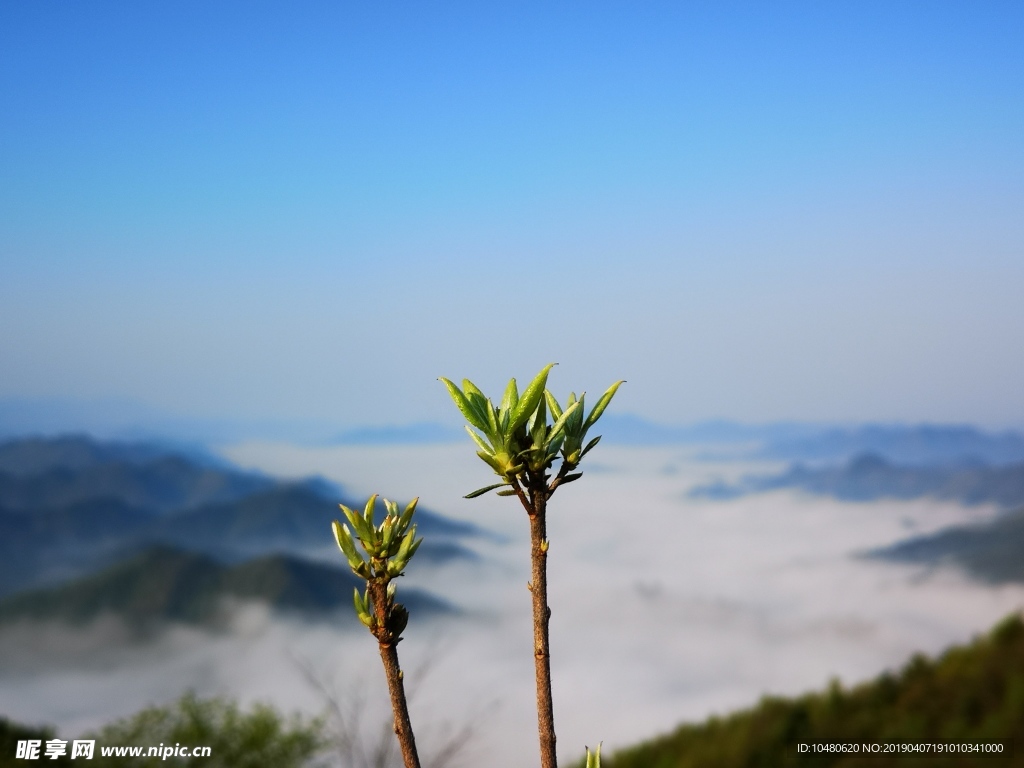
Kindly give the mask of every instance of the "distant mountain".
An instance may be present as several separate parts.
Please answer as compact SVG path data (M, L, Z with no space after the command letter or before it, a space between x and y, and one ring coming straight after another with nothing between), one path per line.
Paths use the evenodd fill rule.
M1024 623L1019 615L1009 616L988 634L965 646L952 648L935 660L917 654L897 674L885 673L874 680L847 689L835 681L827 689L793 698L767 697L750 709L711 718L700 724L683 724L673 732L604 756L605 768L729 768L796 765L902 768L907 765L982 768L999 765L1021 765L1020 732L1024 715ZM970 750L950 756L919 751L934 744L1002 744L1004 758ZM845 744L858 751L799 754L796 745L801 744ZM863 745L911 745L908 754L863 753Z
M762 446L776 442L792 441L817 435L824 429L821 425L791 422L784 422L765 424L745 424L723 419L708 420L686 425L668 425L655 423L631 414L606 413L595 428L598 433L604 435L609 444L642 445L669 445L676 444L699 445L726 445L747 444L747 451L759 450Z
M347 570L284 555L262 557L228 567L204 555L163 547L155 547L89 576L52 588L25 592L0 600L0 624L26 619L57 621L74 624L86 623L104 614L118 615L136 630L144 631L167 621L215 627L224 617L225 600L258 601L280 611L298 612L310 616L321 616L351 606L353 587L365 585ZM399 590L399 599L414 616L456 612L453 606L427 592L413 588ZM342 610L341 615L356 626L354 612Z
M30 437L0 442L0 471L17 475L29 475L42 473L55 469L65 469L78 470L108 463L145 463L168 455L168 450L154 444L111 442L100 442L83 435L67 435L54 438Z
M838 467L810 468L799 464L780 474L765 476L748 476L738 483L715 483L696 488L689 494L694 498L728 499L750 494L785 488L791 488L850 501L870 501L884 498L907 499L926 497L968 504L993 503L1008 508L1024 503L1024 462L1003 466L992 467L981 465L928 466L924 467L896 465L876 455L865 453Z
M931 425L873 424L847 426L794 422L781 422L762 424L745 424L722 419L704 421L686 425L667 425L654 423L630 414L607 413L596 428L611 443L634 445L707 445L710 459L760 459L817 462L846 461L860 454L873 453L895 463L921 465L963 463L1003 464L1024 461L1024 435L1010 431L993 433L962 425Z
M762 458L798 461L844 461L862 454L874 454L899 464L926 465L964 463L1003 464L1024 462L1024 436L1016 432L989 433L965 425L864 425L857 427L821 429L812 433L784 438L775 437L767 441L755 454Z
M77 502L63 507L39 509L14 513L0 508L0 596L43 583L71 578L108 561L137 539L155 521L150 511L129 505L117 498L96 498Z
M951 564L961 568L974 577L990 583L1024 583L1024 508L1004 514L988 524L952 527L931 535L912 538L889 547L872 551L867 556L881 559L934 565Z
M162 542L231 558L233 553L247 554L282 550L296 552L323 547L333 542L330 532L331 521L340 517L339 502L361 509L363 505L345 499L325 498L322 488L306 483L292 483L278 485L232 502L205 506L156 521L138 534L138 538L153 542ZM446 539L449 546L446 550L452 557L473 557L468 550L452 545L451 539L483 535L484 531L469 523L452 520L418 507L414 519L419 534L427 537L418 554L425 561L431 559L431 549L439 544L438 539Z
M51 440L32 439L0 443L0 500L0 596L23 589L55 583L107 565L151 544L164 544L234 562L276 552L298 554L331 548L330 522L339 516L338 504L363 506L344 497L340 488L317 478L291 484L209 463L154 447L102 442L76 437ZM459 540L486 533L472 524L453 521L421 508L415 513L419 532L427 536L416 562L425 563L476 558Z
M53 439L30 438L0 443L0 507L12 511L44 507L64 506L95 498L116 498L130 505L157 513L186 509L209 503L232 500L274 485L274 481L259 475L236 470L152 444L102 443L80 435Z
M323 419L299 421L293 419L260 421L190 416L169 411L127 398L78 399L74 398L0 398L0 438L12 438L31 434L47 438L72 433L86 433L103 440L117 440L134 442L175 440L185 444L221 444L252 439L285 441L299 443L324 443L341 430L338 424L325 423Z

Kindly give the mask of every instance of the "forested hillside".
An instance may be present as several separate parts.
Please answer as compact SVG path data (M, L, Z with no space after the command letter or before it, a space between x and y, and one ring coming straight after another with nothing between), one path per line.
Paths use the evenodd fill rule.
M953 648L934 661L916 655L898 674L885 674L872 681L847 689L834 682L827 690L794 698L765 698L754 708L697 724L681 725L675 732L606 757L604 768L767 768L784 765L800 765L884 768L916 766L945 767L1024 765L1024 623L1017 614L1004 620L991 633L964 647ZM800 759L796 754L796 744L818 742L877 743L1005 743L1010 756L1002 760L980 755L948 757L929 756L920 758L844 755Z

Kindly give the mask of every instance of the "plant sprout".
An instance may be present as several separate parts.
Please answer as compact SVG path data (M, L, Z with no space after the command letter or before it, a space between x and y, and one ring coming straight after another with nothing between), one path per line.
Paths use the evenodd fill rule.
M588 432L602 415L622 382L616 382L603 394L589 414L585 415L584 394L571 393L564 408L546 388L548 375L554 363L540 370L520 396L515 378L510 381L498 407L469 379L464 379L462 389L446 378L441 378L455 404L468 422L466 429L478 448L477 455L501 478L500 482L477 489L465 497L474 498L495 489L500 496L516 496L529 516L531 539L531 580L528 585L533 601L534 648L541 768L557 768L552 701L549 640L550 609L547 597L547 558L549 543L546 533L547 501L560 486L579 479L583 473L575 472L582 458L597 445L600 435L584 444ZM553 478L549 471L560 456L561 463Z
M374 525L374 514L377 495L372 495L361 514L339 504L348 524L333 521L332 529L339 548L345 556L353 573L366 581L366 590L361 595L358 587L354 591L353 600L356 614L377 640L390 692L395 728L406 768L420 767L404 689L404 675L400 667L396 647L408 622L409 614L402 604L395 602L397 584L392 580L403 575L406 566L420 546L422 539L416 539L416 526L410 523L419 499L414 499L400 515L396 503L384 499L387 512L380 525ZM359 541L366 558L356 549L355 540Z

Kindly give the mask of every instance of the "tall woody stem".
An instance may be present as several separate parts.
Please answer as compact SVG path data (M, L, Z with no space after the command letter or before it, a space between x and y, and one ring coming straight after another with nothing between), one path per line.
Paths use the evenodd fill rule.
M421 768L409 714L404 686L404 675L400 667L396 645L400 638L395 638L386 630L387 590L386 584L376 581L370 581L370 592L381 631L375 633L379 643L379 649L387 679L394 718L394 730L399 742L405 768Z
M541 768L557 768L556 747L556 737L554 725L549 636L549 622L551 614L547 593L547 561L548 543L546 535L546 503L549 494L544 473L535 474L528 472L525 492L516 481L514 488L529 517L531 538L531 580L529 587L532 595L536 692Z

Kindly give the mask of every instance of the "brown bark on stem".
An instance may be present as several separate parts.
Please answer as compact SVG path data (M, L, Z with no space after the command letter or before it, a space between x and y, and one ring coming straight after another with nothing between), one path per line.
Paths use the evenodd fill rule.
M399 741L405 768L420 768L419 760L406 701L403 675L400 669L396 647L394 645L381 643L379 647L388 683L394 716L394 729Z
M551 613L547 596L547 573L546 504L548 492L544 476L529 478L529 503L520 495L529 514L531 537L531 588L533 608L536 689L541 768L557 768L556 749L556 737L554 728L549 639L549 621Z
M370 582L370 591L378 624L377 639L389 689L394 718L394 730L399 742L405 768L420 768L419 760L409 714L404 686L404 676L400 667L396 645L400 638L392 638L386 628L386 585Z

